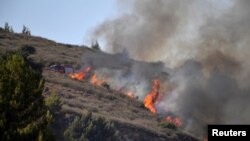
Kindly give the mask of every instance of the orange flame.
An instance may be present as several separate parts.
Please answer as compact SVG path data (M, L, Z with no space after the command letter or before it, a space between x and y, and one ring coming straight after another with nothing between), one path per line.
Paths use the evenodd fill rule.
M96 85L100 86L106 83L106 82L107 81L98 79L96 74L92 74L94 75L92 76L90 82L94 85Z
M144 106L149 109L152 113L156 113L157 112L155 106L155 104L159 96L159 91L160 85L158 80L153 80L153 86L151 92L145 97L144 102Z
M177 118L173 118L170 116L168 116L165 118L166 122L173 123L175 126L180 127L182 126L182 120L180 118L176 117Z
M87 67L87 68L82 71L83 72L73 73L69 74L69 77L73 79L82 80L84 80L89 72L91 71L91 67Z
M124 94L130 98L135 99L136 98L134 94L135 93L129 92L128 92Z
M77 73L73 73L68 75L73 79L81 80L85 79L86 75L84 72L81 72Z

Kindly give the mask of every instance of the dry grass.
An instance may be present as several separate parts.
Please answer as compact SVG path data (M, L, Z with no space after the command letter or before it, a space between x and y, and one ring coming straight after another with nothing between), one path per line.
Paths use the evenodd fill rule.
M186 137L186 135L180 132L160 128L158 125L157 117L141 106L143 104L139 101L133 100L123 94L115 92L111 90L107 90L106 88L93 86L86 82L82 82L71 79L61 74L48 71L45 71L45 77L48 76L52 81L46 83L46 87L55 90L60 94L61 100L63 103L62 113L67 114L81 115L83 113L87 111L92 111L94 116L100 116L104 117L113 121L122 133L126 134L127 138L141 139L142 135L146 137L151 140L166 140L166 138L175 140L180 137Z
M82 54L88 51L92 51L91 50L85 46L79 47L81 46L74 45L70 45L57 43L53 41L45 39L40 37L26 36L19 34L11 34L7 32L0 32L0 49L16 50L20 48L25 45L27 45L31 46L35 48L37 53L33 55L29 56L35 61L44 63L45 67L51 63L55 62L69 64L75 64L75 66L79 66L81 62L81 58Z
M63 104L61 112L61 116L57 118L56 127L58 133L57 138L59 140L63 140L63 132L67 125L71 116L67 115L80 115L87 111L92 111L94 116L101 116L111 120L115 123L122 135L122 140L126 140L130 139L137 140L153 140L162 141L170 139L174 141L187 140L195 140L182 133L169 131L165 131L161 128L158 125L157 117L144 108L142 102L135 100L133 100L123 94L101 87L97 87L92 85L87 82L82 82L70 79L67 75L49 71L45 69L43 73L46 81L45 86L50 89L47 94L54 90L58 93ZM42 63L46 66L52 63L58 62L59 63L73 64L76 66L81 66L81 57L84 53L92 51L91 49L74 45L61 44L56 42L39 37L29 37L18 34L12 34L0 31L0 50L16 50L25 45L33 46L36 50L36 53L30 56L34 61Z

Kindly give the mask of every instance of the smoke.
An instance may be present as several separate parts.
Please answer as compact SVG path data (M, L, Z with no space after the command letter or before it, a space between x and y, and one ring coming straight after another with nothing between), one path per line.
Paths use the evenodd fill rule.
M151 80L161 77L161 80L165 81L168 79L168 75L167 70L171 70L168 68L166 68L162 62L154 62L150 63L141 61L137 61L130 59L126 50L121 53L115 54L113 55L102 52L91 52L85 53L83 57L82 56L82 60L84 67L91 66L95 72L100 78L104 79L108 78L107 82L113 90L118 90L125 93L130 92L134 94L141 100L143 99L150 89L151 85Z
M141 89L138 94L141 98L145 97L150 81L156 77L161 78L162 74L167 74L167 77L161 80L164 97L157 105L160 112L173 112L184 120L184 129L189 132L199 137L205 135L205 126L208 124L245 124L250 123L250 104L247 103L250 99L250 46L250 0L223 0L219 1L213 0L152 0L132 0L118 2L119 6L123 6L128 8L126 12L122 14L115 19L104 22L95 29L93 33L93 39L103 39L106 44L105 48L107 52L114 53L120 53L126 50L128 56L134 59L149 62L159 61L163 62L156 65L146 65L142 63L132 63L128 57L123 60L103 62L102 64L113 64L113 66L127 66L127 69L119 69L114 78L121 78L114 82L116 83L124 81L124 87L128 83ZM110 65L107 70L110 73ZM141 85L142 81L146 83ZM127 64L123 65L125 61Z
M117 53L121 52L125 49L127 49L131 57L137 60L150 61L163 61L173 66L188 59L199 56L200 50L204 50L207 48L201 44L206 44L206 43L201 36L205 36L200 31L207 25L211 18L217 18L224 15L221 11L229 11L230 3L224 0L224 2L211 1L207 0L203 1L197 0L189 0L185 1L175 0L159 0L153 1L149 0L139 1L131 0L127 4L131 6L130 11L113 20L106 21L95 29L93 36L94 39L100 38L105 40L106 44L106 51L113 53ZM220 6L224 4L228 6ZM122 1L121 4L126 2Z
M206 132L205 130L207 124L247 124L250 122L249 118L250 114L249 105L250 93L249 89L240 89L239 84L232 74L231 70L227 71L227 68L221 70L220 65L210 71L208 76L204 71L204 66L199 62L189 60L183 65L175 69L175 70L171 75L170 82L174 88L172 91L168 91L164 98L158 105L158 109L162 109L162 111L170 111L181 117L184 121L185 130L199 137L204 136Z

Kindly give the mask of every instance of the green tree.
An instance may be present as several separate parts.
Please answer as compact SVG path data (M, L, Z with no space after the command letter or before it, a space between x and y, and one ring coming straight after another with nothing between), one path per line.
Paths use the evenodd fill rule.
M89 113L86 113L80 117L77 116L65 131L64 134L67 140L70 141L114 141L118 140L119 134L118 136L118 132L114 126L112 122L108 121L103 118L93 118L91 113L87 112Z
M29 28L28 28L25 26L23 26L22 33L24 35L30 36L31 34Z
M62 104L59 97L55 91L52 91L50 95L50 96L45 99L45 104L48 108L52 114L57 114L61 109Z
M14 33L14 31L12 27L10 26L8 26L10 25L6 22L4 26L4 30L11 33Z
M4 30L8 32L10 32L10 27L8 23L6 22L4 26Z
M101 50L99 44L97 40L95 43L92 43L91 47L96 50Z
M166 128L174 130L177 130L178 128L174 123L170 122L163 121L159 123L158 122L158 126L162 127L160 128L165 128L166 130Z
M25 58L19 53L8 53L0 56L0 141L14 141L12 140L24 141L31 140L29 141L41 140L39 141L53 140L52 132L48 129L51 118L52 118L44 103L44 100L42 96L42 92L44 87L44 80L40 72L33 69L29 64Z
M14 33L14 31L11 25L10 29L10 33Z

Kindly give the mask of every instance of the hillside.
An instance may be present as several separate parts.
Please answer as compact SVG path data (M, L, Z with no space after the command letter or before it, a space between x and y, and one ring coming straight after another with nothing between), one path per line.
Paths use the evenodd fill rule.
M141 101L129 97L118 91L113 90L106 87L93 85L86 81L80 81L71 79L68 75L48 70L47 68L52 64L56 63L65 64L70 64L75 68L82 68L82 58L88 53L93 52L96 54L104 54L113 59L115 56L91 49L85 46L70 45L58 43L44 38L11 33L0 30L0 51L11 50L17 50L25 46L30 46L35 48L35 53L29 56L33 60L36 62L42 63L43 67L43 74L46 81L45 86L47 90L43 92L45 97L50 94L51 91L56 91L60 97L60 99L63 103L62 109L60 112L60 116L56 117L55 130L57 140L65 140L63 137L63 132L74 115L81 115L83 112L88 111L92 112L94 116L99 116L107 118L114 122L119 131L121 136L121 140L126 141L128 140L133 141L162 141L166 140L177 141L196 141L197 139L181 131L181 129L175 130L163 128L159 126L161 118L153 114L147 109L146 109ZM140 62L140 64L147 65L151 65L150 63ZM91 59L96 59L93 55Z

